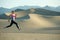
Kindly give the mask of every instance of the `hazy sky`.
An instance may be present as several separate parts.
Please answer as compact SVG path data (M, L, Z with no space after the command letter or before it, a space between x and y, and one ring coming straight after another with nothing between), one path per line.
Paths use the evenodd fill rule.
M22 6L26 5L33 6L31 5L36 6L46 6L47 5L57 7L55 6L60 6L60 0L0 0L0 7L10 8L18 6Z

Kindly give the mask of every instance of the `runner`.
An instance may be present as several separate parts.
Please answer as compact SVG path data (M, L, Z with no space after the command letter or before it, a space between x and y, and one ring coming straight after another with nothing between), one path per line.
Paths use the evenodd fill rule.
M13 12L15 11L12 11L10 16L9 17L11 18L11 22L10 25L6 26L5 28L11 27L14 23L18 29L19 30L20 30L18 25L15 20L17 15ZM9 20L8 19L8 21L9 21Z

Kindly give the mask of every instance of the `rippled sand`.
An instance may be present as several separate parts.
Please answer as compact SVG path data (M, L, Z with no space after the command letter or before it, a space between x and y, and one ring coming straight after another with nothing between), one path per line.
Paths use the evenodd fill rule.
M0 33L0 40L60 40L60 34L44 34L32 33Z

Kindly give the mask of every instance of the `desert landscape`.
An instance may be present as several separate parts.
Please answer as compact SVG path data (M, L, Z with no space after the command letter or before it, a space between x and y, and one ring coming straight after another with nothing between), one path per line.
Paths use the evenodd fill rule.
M0 14L0 40L60 40L60 12L57 12L43 9L38 9L40 8L36 9L33 8L26 10L19 9L16 9L15 12L17 14L17 18L16 21L19 25L19 29L20 28L22 29L19 31L16 26L16 25L13 24L12 26L8 28L3 28L9 25L10 23L9 21L8 23L9 16L11 13L12 12L7 12L3 14Z
M18 26L22 29L20 31L17 29L15 25L14 25L11 27L5 29L4 26L5 28L8 24L9 25L10 22L8 22L8 19L0 19L0 40L60 40L60 18L59 20L60 16L47 16L34 13L28 13L30 14L26 13L24 12L26 11L22 11L20 12L16 12L18 16L17 15L18 19L16 19L16 22L20 25ZM9 15L7 12L5 15ZM27 16L28 16L28 17L27 18ZM20 18L22 19L19 19Z
M60 0L0 0L0 40L60 40ZM10 24L15 23L11 27L6 28L6 26L8 26L9 25L12 20L12 23ZM16 23L13 21L16 21ZM18 25L17 27L17 24L18 22ZM15 19L16 17L16 20ZM19 29L18 27L19 26Z

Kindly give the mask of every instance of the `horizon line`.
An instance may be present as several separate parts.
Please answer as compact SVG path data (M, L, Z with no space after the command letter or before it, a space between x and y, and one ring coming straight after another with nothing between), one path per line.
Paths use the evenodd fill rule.
M58 6L50 6L48 5L42 6L36 5L39 7L47 7L45 6L52 7L59 7L60 5ZM9 9L17 7L21 7L19 6L12 7L10 8L10 7L6 7L0 6L1 9L1 7L4 8L8 8ZM25 6L37 6L35 5L22 5Z

